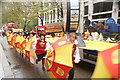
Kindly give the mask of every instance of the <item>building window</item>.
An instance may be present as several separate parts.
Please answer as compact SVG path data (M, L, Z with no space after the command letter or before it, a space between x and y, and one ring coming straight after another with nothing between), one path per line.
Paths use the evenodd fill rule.
M88 17L84 17L84 19L88 19Z
M53 10L53 24L55 21L55 10Z
M87 15L88 13L88 6L85 6L84 9L84 15Z
M120 11L120 0L118 3L119 9Z
M120 19L118 19L117 24L120 24Z
M110 18L112 15L112 13L107 13L109 14L104 14L92 16L93 19L97 19L106 18Z
M47 23L49 23L49 12L47 12Z
M60 16L59 17L60 12L58 7L57 12L57 22L59 22Z
M92 6L94 6L93 13L97 13L101 12L112 11L113 2L98 2L100 3L96 3Z
M53 14L51 10L50 15L51 19L50 22L52 23L53 18L52 15Z

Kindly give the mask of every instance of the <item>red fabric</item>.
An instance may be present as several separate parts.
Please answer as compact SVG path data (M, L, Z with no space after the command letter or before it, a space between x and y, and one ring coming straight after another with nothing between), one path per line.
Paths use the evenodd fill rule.
M76 45L74 43L73 48L72 55L73 67L75 67L74 63L74 59L75 59L73 55L74 55L76 49Z
M15 45L15 40L17 36L15 34L12 38L12 46L15 47L15 46L14 43Z
M26 55L24 51L22 50L26 50L25 49L26 40L25 40L21 43L20 47L21 45L22 53L24 55Z
M45 53L45 49L46 45L47 42L45 41L37 40L36 49L35 53L39 55Z
M30 51L27 51L26 49L26 57L29 62L30 60Z
M26 40L24 40L21 44L22 49L25 49L25 46L24 45L26 44Z
M31 38L26 38L29 40Z
M120 63L117 64L114 64L112 61L113 60L113 56L116 56L116 58L118 58L117 55L119 55L119 53L116 55L111 54L115 51L115 50L120 49L120 47L119 47L120 45L118 45L104 51L99 52L102 55L102 58L108 70L111 74L112 75L112 78L120 78L120 74L117 73L120 72L120 69L119 68L120 68ZM119 52L119 51L118 52ZM118 60L119 60L119 59Z
M53 62L52 68L46 71L49 71L47 72L51 71L56 78L62 80L60 79L64 80L69 72L69 71L73 68L65 65L58 64L60 63ZM59 67L61 69L65 72L62 73L64 74L62 75L57 74L63 72L61 71L57 71Z
M8 40L8 44L11 45L12 45L10 40L9 42Z
M46 61L51 62L51 66L50 69L47 70L47 72L52 72L52 73L56 79L57 78L59 80L66 80L66 77L69 72L73 67L67 66L63 64L61 64L54 62L55 56L56 58L56 53L54 52L53 52L51 57L51 55L47 57ZM66 39L66 37L62 37L64 38L57 40L54 44L53 42L52 46L54 50L60 47L70 44L73 44L71 42ZM73 47L72 51L73 49L72 53L73 52L71 56L73 62L73 53L74 53L76 49L76 45L73 45L72 49ZM47 58L52 58L52 61L51 61ZM60 74L61 74L61 75L60 76Z
M19 48L19 44L20 46L19 42L16 42L15 44L15 48Z
M54 43L53 42L52 46L54 50L59 47L69 44L71 44L71 42L69 41L67 41L66 36L58 40ZM65 43L63 44L61 44L61 45L58 43L63 42Z

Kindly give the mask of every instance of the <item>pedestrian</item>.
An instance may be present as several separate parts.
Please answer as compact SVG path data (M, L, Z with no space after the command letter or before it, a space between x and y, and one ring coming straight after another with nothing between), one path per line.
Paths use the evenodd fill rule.
M73 45L73 50L72 48L73 52L72 50L73 54L73 57L72 55L73 61L73 63L79 63L80 61L80 57L79 50L75 43L76 41L74 40L77 40L77 37L75 33L70 33L68 36L68 41L70 41ZM73 80L74 76L74 66L70 71L69 73L68 80Z
M44 62L45 64L45 58L46 52L49 48L50 46L49 42L45 41L45 35L43 34L38 35L39 37L39 39L34 42L33 45L33 49L35 49L35 52L37 57L36 64L38 64L39 60L40 62L42 58L42 70L45 71Z

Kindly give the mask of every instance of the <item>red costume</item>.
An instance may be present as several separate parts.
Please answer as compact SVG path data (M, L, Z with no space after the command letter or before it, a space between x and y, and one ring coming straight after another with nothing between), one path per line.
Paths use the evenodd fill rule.
M36 49L35 53L38 55L45 53L46 43L48 42L45 41L37 40Z

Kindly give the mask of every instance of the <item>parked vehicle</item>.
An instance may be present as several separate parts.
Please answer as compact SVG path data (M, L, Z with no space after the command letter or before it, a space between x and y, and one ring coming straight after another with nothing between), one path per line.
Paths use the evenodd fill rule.
M112 18L108 18L105 22L104 24L91 22L88 18L87 20L86 18L85 23L84 25L87 30L88 28L88 30L90 33L91 35L91 32L98 32L99 34L102 33L104 40L107 40L109 38L113 41L120 41L120 24L116 24L115 20Z

